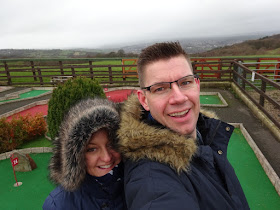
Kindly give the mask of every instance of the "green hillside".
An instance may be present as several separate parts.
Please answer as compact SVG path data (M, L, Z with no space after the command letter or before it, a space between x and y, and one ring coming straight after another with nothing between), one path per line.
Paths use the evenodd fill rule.
M245 41L241 43L235 44L234 45L217 48L214 49L206 52L196 54L193 56L202 57L224 56L236 56L257 55L266 55L279 56L280 54L280 34L276 34L278 35L268 36L255 40L251 40Z

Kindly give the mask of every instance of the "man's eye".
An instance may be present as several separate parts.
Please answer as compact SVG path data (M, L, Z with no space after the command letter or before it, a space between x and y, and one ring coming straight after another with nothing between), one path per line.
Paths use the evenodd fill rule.
M160 92L165 90L165 88L163 87L157 87L159 88L155 88L154 92Z
M180 84L180 86L186 86L192 83L190 82L192 81L188 81L186 80L187 81L182 81Z
M162 93L166 91L169 87L168 85L170 84L164 85L166 84L159 84L151 87L151 92L154 93Z

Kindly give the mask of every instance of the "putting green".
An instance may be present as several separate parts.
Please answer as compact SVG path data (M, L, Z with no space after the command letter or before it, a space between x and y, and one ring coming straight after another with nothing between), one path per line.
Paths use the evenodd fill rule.
M223 104L218 95L200 95L200 103L203 104L209 104L214 105L216 104L221 105Z
M23 93L19 94L19 97L17 98L5 100L1 100L0 102L6 102L14 100L24 99L38 96L45 93L51 91L49 90L33 90Z
M7 209L11 210L16 209L42 209L43 202L48 195L51 190L55 187L48 179L48 166L51 153L43 153L39 154L29 154L33 159L37 165L36 169L30 172L16 172L16 176L18 181L24 183L18 187L14 187L15 180L11 164L10 159L0 161L0 197L1 209Z
M258 160L253 151L249 145L239 129L235 128L235 129L229 143L228 152L228 158L233 167L234 168L245 194L250 207L252 210L275 209L279 209L280 205L280 198L274 187L270 181Z

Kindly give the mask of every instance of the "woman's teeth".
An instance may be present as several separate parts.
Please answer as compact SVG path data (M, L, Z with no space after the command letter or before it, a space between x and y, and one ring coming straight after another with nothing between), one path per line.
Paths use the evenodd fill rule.
M99 166L100 168L105 169L109 168L113 165L111 164L109 165Z

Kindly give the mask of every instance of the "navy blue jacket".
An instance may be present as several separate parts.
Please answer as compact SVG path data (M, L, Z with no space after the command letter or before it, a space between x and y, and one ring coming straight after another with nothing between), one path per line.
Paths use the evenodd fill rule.
M113 180L106 184L101 185L101 182L96 181L96 177L91 176L87 174L85 179L81 186L76 191L70 192L65 190L60 186L54 189L49 195L45 201L43 208L45 210L63 209L64 210L76 210L80 209L87 210L95 210L99 209L110 210L122 210L126 209L125 204L123 188L123 180L121 179Z
M227 159L227 148L229 140L234 128L230 125L215 119L206 117L200 113L197 125L198 131L198 139L192 139L174 132L154 122L147 121L143 115L143 111L131 110L136 104L129 102L124 108L119 134L120 139L120 147L126 159L124 177L125 175L125 192L127 205L128 209L136 210L143 209L221 209L250 209L242 189L233 168Z

